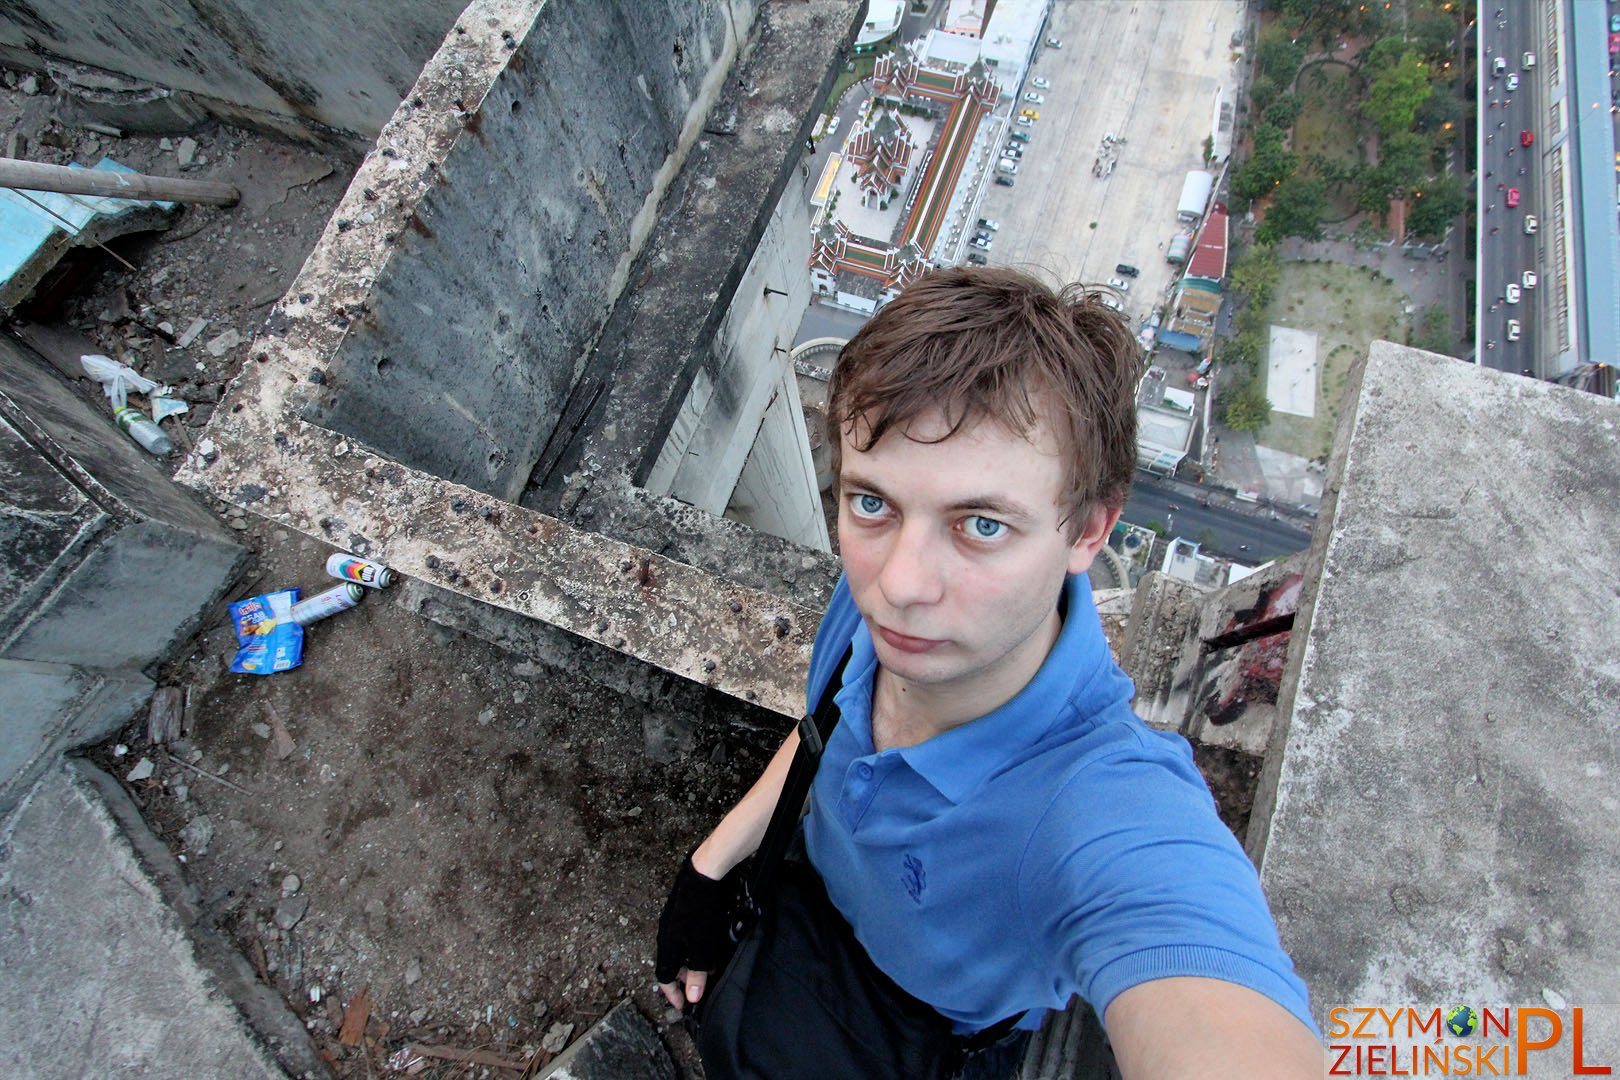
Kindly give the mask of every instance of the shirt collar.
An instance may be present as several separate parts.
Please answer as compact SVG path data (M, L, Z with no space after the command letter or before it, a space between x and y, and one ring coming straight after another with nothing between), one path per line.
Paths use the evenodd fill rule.
M1033 679L1013 698L992 712L913 746L896 751L908 765L953 803L960 803L1006 764L1037 743L1056 726L1078 715L1087 718L1109 705L1130 699L1132 688L1129 679L1114 664L1095 609L1089 579L1083 574L1069 576L1064 592L1065 618L1057 641ZM876 658L868 632L863 624L856 631L844 685L855 708L849 715L867 753L872 752L870 701ZM839 694L840 709L845 709L846 694Z

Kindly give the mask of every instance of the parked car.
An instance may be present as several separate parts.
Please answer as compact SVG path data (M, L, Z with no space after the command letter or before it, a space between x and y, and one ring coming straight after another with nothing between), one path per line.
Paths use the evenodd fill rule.
M1009 146L1001 151L1001 158L1011 160L1017 160L1022 158L1022 152L1015 146Z
M1025 108L1020 111L1020 117L1027 118L1031 120L1038 120L1040 117L1040 113L1034 109Z
M984 218L980 218L977 222L978 226L993 233L999 231L999 223L993 220Z
M1518 207L1520 202L1520 190L1515 187L1509 187L1506 192L1506 207L1512 209Z
M1530 147L1534 141L1534 135L1532 130L1526 129L1521 131L1520 136L1521 147Z
M1108 279L1108 285L1122 292L1129 292L1129 282L1119 277L1112 277Z
M1536 53L1527 51L1522 54L1521 61L1521 66L1525 69L1530 69L1535 67L1537 62Z
M1033 122L1028 116L1022 115L1016 118L1016 123L1021 126L1032 126Z
M1032 78L1031 83L1036 89L1045 90L1050 88L1050 84L1048 80L1042 77L1036 77Z
M1535 215L1527 214L1524 219L1523 230L1526 235L1534 235L1537 231L1538 225L1538 221Z
M994 237L988 230L980 229L974 233L974 240L981 240L987 245L993 243Z
M1531 270L1525 270L1522 274L1522 284L1523 288L1528 289L1533 288L1537 285L1538 277L1535 271Z
M828 124L825 133L826 137L833 137L837 132L841 122L841 117L835 115Z
M1016 161L1008 158L1002 158L997 161L996 166L997 171L1002 173L1015 175L1018 171L1018 165Z
M1010 187L1014 186L1014 181L1010 176L1004 175L997 175L995 178L995 183L1002 186L1006 186Z
M1518 73L1508 74L1506 81L1506 90L1510 93L1517 90L1520 82Z
M1506 337L1508 341L1513 342L1520 340L1522 329L1520 321L1516 319L1508 319L1506 325Z
M1048 37L1044 43L1049 47L1055 49L1059 49L1062 47L1063 43L1061 39Z
M1517 304L1521 297L1521 288L1518 284L1510 283L1504 287L1504 301L1509 304Z
M1023 131L1014 131L1010 133L1009 138L1016 140L1027 145L1031 140L1030 133Z
M988 241L975 236L969 243L972 246L984 250L989 250L990 244Z
M1033 92L1029 92L1024 95L1024 100L1033 104L1039 105L1044 104L1044 96L1038 93Z
M1138 276L1140 272L1138 268L1130 264L1121 263L1116 265L1116 273L1128 277L1134 278Z
M969 252L966 257L967 260L970 264L982 266L987 264L987 258L982 254L978 252Z
M1122 311L1122 303L1118 298L1110 294L1104 293L1098 294L1099 302L1105 306L1115 311Z

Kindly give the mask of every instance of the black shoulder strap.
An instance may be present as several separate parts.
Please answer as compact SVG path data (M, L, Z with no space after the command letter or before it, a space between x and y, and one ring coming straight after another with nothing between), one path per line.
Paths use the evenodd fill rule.
M841 712L834 699L842 683L842 677L852 654L852 646L847 648L822 691L813 714L805 714L798 723L799 744L755 860L750 883L750 892L756 904L761 901L774 883L775 875L795 832L825 744L839 720Z

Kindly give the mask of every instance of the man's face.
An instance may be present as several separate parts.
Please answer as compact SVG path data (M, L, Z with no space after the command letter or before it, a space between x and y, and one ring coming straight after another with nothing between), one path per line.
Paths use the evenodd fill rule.
M1086 571L1118 514L1098 510L1072 541L1059 502L1064 472L1055 441L1043 425L1023 438L988 420L964 426L954 435L936 442L949 428L938 412L919 417L903 430L890 430L869 452L858 451L847 433L843 436L838 529L842 560L855 602L873 638L880 663L891 676L930 692L961 690L975 701L993 697L984 712L1017 694L1043 662L1060 626L1056 605L1066 574Z

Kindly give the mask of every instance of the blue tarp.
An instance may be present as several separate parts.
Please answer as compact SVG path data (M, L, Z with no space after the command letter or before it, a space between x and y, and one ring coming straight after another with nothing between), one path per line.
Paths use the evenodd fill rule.
M1203 351L1202 341L1198 336L1178 331L1160 329L1158 336L1158 342L1161 346L1196 355L1201 355Z

